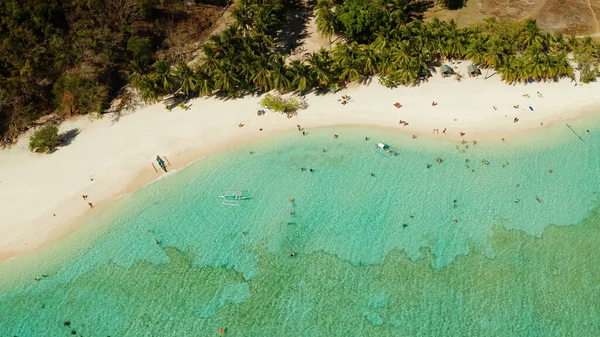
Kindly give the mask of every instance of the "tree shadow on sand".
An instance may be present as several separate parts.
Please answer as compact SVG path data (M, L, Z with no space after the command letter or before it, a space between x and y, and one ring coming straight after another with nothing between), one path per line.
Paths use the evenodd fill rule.
M62 147L70 145L75 138L79 135L81 130L77 128L74 128L59 135L59 142L58 147Z
M308 23L314 14L313 11L315 5L315 1L309 1L305 3L297 3L295 7L288 12L286 22L278 33L275 42L275 47L273 52L282 54L301 53L302 51L298 50L301 41L307 38Z

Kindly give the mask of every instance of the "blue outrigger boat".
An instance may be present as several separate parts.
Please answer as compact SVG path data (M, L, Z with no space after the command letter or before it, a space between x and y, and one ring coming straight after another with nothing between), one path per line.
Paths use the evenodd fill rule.
M167 172L166 166L164 161L160 158L161 157L157 155L156 159L158 163L158 164L164 172Z

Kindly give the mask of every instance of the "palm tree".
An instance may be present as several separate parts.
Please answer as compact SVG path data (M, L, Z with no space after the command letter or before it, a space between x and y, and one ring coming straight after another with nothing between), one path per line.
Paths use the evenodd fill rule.
M140 87L144 72L144 70L140 63L136 60L133 60L129 63L131 64L132 72L128 77L129 83L133 88L137 89L141 88Z
M189 96L191 93L196 91L196 87L197 83L194 71L184 62L180 62L177 66L175 71L175 75L179 81L180 85L179 91L180 89L185 96Z
M525 21L525 30L524 35L522 39L522 45L529 47L535 43L543 43L544 39L539 29L535 20L530 18Z
M254 67L255 71L251 79L252 83L257 87L265 91L269 91L270 81L269 82L270 74L269 59L264 56L260 56L254 63Z
M290 72L292 76L292 85L302 92L306 90L311 87L314 81L312 72L310 66L305 64L299 60L292 60Z
M210 76L205 72L201 69L197 69L194 74L196 83L196 87L201 95L206 96L211 95L215 87L214 81L212 76Z
M156 81L157 86L164 92L162 93L168 93L172 92L174 81L171 71L170 66L163 60L158 60L153 65L153 75Z
M244 0L238 0L234 6L233 10L231 11L231 15L235 21L235 26L241 30L244 33L252 29L254 22L252 16L253 12L250 8L250 1Z
M382 52L390 48L390 42L392 42L389 32L390 31L384 30L386 31L379 31L374 34L375 38L373 42L372 42L370 46L375 50L379 52Z
M355 42L349 45L345 44L340 44L335 47L333 52L336 65L340 70L340 79L346 81L356 81L361 77L361 73L357 63L358 56L360 51L358 44Z
M158 102L161 95L160 89L159 89L154 77L152 74L149 74L142 76L139 85L139 91L142 98L144 102L149 104Z
M269 63L269 67L271 70L268 75L269 84L272 89L276 89L282 91L288 90L291 86L290 78L289 80L288 75L289 71L285 63L285 56L280 54L276 54L270 59Z
M332 81L332 73L331 68L333 61L331 60L330 53L322 49L321 50L312 54L307 54L306 59L311 68L314 75L320 86L325 87L329 85Z
M329 40L330 50L331 48L332 38L335 33L337 24L337 18L333 12L327 7L322 7L317 10L317 16L316 21L317 27L317 31Z
M487 49L484 54L484 61L486 65L492 67L496 67L500 64L502 56L506 54L504 49L503 42L496 36L495 36L488 40Z
M467 48L465 55L465 57L471 60L477 64L482 64L485 60L484 56L487 51L485 43L485 38L481 36L477 36L472 40L470 44Z
M508 83L511 84L517 81L517 66L516 68L517 61L517 57L513 55L504 56L501 63L498 67L497 70L503 80Z
M455 58L462 58L464 54L466 45L466 40L463 34L457 28L455 20L451 20L447 25L444 33L446 40L445 47L446 47L444 56L447 56Z
M393 71L394 67L395 66L393 61L392 60L392 53L398 49L394 47L390 50L386 50L382 51L379 55L379 60L378 69L379 73L383 76L387 75L391 72Z
M228 94L232 94L234 90L240 82L234 72L230 69L223 68L225 69L219 69L215 72L214 77L214 85L215 89L223 90L227 92Z
M358 56L357 62L361 69L362 75L368 77L372 76L377 74L378 68L378 56L374 50L367 45Z
M203 61L203 68L210 74L214 73L221 65L219 61L220 54L214 43L207 43L202 46L202 50L204 55L202 59Z

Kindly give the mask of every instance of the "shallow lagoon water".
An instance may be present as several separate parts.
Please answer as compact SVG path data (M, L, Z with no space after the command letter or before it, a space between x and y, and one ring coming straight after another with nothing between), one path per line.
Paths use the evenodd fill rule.
M137 191L94 219L91 225L48 250L0 264L0 273L24 276L2 284L0 336L67 336L73 331L82 336L159 336L216 335L222 326L228 336L276 335L281 336L375 336L408 335L587 336L600 334L600 267L598 199L600 160L600 128L583 121L572 125L583 141L563 126L513 142L465 144L411 137L382 130L341 127L310 130L306 137L294 132L225 153L213 155ZM231 189L245 190L251 198L237 207L223 206L218 196ZM376 151L373 142L387 142L398 155L389 155ZM33 278L42 274L49 275L37 283Z

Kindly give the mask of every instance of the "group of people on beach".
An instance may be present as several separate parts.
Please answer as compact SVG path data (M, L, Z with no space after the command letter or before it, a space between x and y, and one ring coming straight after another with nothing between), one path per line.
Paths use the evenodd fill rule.
M345 94L345 95L342 96L341 103L342 105L346 105L349 101L351 98L351 96Z
M88 195L82 195L82 199L85 201L87 201L88 197ZM89 202L88 203L88 207L89 205L90 209L93 209L94 207L93 203Z

